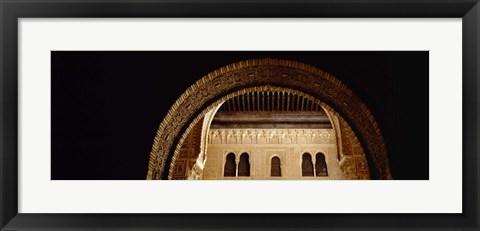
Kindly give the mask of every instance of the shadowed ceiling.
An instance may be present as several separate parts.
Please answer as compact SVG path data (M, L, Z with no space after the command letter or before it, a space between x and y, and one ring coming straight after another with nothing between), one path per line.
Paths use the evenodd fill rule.
M223 103L216 114L211 124L211 128L266 128L270 129L275 128L281 129L310 128L314 129L327 128L333 128L326 113L321 106L308 99L296 94L280 91L258 91L243 94L232 98Z

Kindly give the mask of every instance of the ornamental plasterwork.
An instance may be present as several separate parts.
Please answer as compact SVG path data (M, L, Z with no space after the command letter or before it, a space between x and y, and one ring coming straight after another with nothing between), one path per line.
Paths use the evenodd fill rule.
M322 144L333 143L335 139L335 136L332 129L210 129L209 142L211 144Z
M184 92L171 108L160 125L153 143L148 166L147 179L171 179L172 168L178 155L178 148L194 125L199 120L209 111L228 99L248 92L266 90L287 91L307 97L320 105L334 115L345 120L356 134L365 152L371 161L376 179L391 179L388 156L381 132L371 113L363 102L349 89L341 82L329 74L309 65L293 61L267 58L242 61L226 66L212 72L202 78Z

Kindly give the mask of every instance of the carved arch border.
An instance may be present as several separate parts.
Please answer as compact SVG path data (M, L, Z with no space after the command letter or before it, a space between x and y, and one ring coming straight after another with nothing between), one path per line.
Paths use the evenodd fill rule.
M186 90L172 106L160 125L153 142L148 168L147 179L170 179L175 160L178 155L177 147L181 144L195 124L209 111L228 99L247 92L287 88L313 100L334 115L343 120L350 126L358 138L367 158L371 179L391 179L388 155L384 140L377 123L366 105L345 85L331 75L315 67L302 63L289 60L265 58L242 61L225 66L210 73L199 80Z

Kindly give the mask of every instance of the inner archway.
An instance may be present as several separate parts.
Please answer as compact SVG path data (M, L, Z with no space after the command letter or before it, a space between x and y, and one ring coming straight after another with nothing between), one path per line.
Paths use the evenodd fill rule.
M348 124L358 140L367 157L370 174L372 179L391 179L388 157L382 135L374 118L366 106L354 93L338 80L329 74L309 65L292 61L266 58L262 59L248 60L232 64L214 71L202 78L189 88L174 104L160 125L156 135L150 156L147 179L171 179L171 175L178 152L177 148L182 144L187 135L196 123L203 118L210 111L228 99L249 91L270 90L275 87L292 89L312 97L331 114Z

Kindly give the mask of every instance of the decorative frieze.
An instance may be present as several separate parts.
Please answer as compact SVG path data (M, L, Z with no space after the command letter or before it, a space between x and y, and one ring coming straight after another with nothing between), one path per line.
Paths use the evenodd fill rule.
M209 144L330 144L335 142L335 137L333 129L210 129L209 138Z

